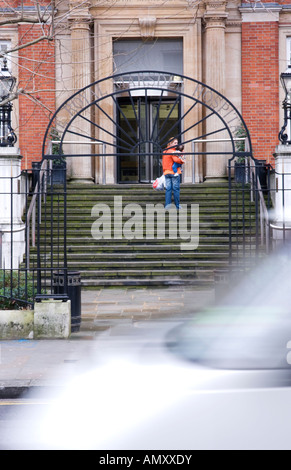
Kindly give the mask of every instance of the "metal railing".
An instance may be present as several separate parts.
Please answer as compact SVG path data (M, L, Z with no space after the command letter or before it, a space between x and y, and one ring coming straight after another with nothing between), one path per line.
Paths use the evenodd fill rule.
M39 170L35 170L38 174L37 180L31 200L26 219L27 230L26 245L27 258L26 262L27 264L27 268L29 268L30 250L30 235L32 247L36 247L36 236L35 238L36 230L36 204L37 198L39 194L43 194L45 200L46 195L47 179L47 173L49 161L44 159ZM41 218L41 212L37 215Z
M2 269L2 241L3 233L4 232L0 231L0 269Z
M230 177L230 226L230 247L234 247L233 237L241 240L243 244L249 243L250 247L255 243L255 251L260 247L265 247L267 254L272 250L272 237L273 229L287 231L291 229L287 223L280 226L275 224L270 215L271 190L269 178L267 188L262 187L258 173L256 161L250 157L246 157L247 164L246 169L250 176L246 179L242 185L235 185ZM22 276L27 289L30 284L33 291L33 297L35 292L35 280L41 271L48 271L53 278L55 266L50 263L54 254L49 252L49 247L55 242L50 238L46 252L40 254L39 240L36 239L47 213L44 213L53 207L46 208L46 203L49 195L50 199L57 194L51 190L52 182L51 178L52 168L52 157L51 153L42 161L40 167L36 170L37 176L35 187L31 189L28 184L28 174L31 178L31 170L23 172L26 182L22 193L25 197L24 206L25 219L24 223L25 237L25 266L17 271L15 281L18 286ZM232 203L241 192L242 198L239 210L243 211L249 194L255 210L255 226L256 230L255 239L246 232L247 223L254 216L251 214L243 214L242 224L239 232L232 224L239 224L240 213L236 207L232 212ZM10 284L7 288L7 298L10 295L16 299L29 303L31 300L26 293L20 300L17 292L13 293L12 277L14 273L0 264L0 270L4 275L4 285L8 279ZM230 142L230 139L201 139L192 141L192 182L195 183L196 176L195 155L199 154L194 145L199 144L225 142ZM106 184L106 148L103 142L93 141L94 145L103 146L99 156L102 160L102 183ZM38 247L37 257L43 257L41 266L31 263L31 247ZM88 144L88 142L78 141L65 141L64 144ZM1 253L3 233L0 231L0 263L2 259ZM64 202L62 206L55 216L60 217L61 211L67 209ZM57 257L62 249L66 249L59 240ZM53 212L49 212L48 224L52 222ZM42 286L41 281L36 291L41 292ZM11 235L11 240L13 243L13 226L10 231ZM284 188L284 175L281 175L283 188ZM236 138L237 142L245 140L244 138ZM64 237L66 228L64 215ZM60 142L52 140L51 145ZM243 245L242 251L244 255L246 249ZM57 271L62 269L62 267L56 267ZM52 232L48 237L53 237ZM245 153L249 153L247 147ZM233 165L234 159L231 159ZM41 202L45 203L43 207Z
M18 175L12 176L1 177L1 188L0 192L1 200L1 204L4 204L2 214L0 238L0 297L3 303L12 308L16 308L20 306L32 304L35 292L34 273L28 266L22 264L24 258L28 259L26 251L28 236L28 227L27 220L28 204L30 192L29 187L29 171L25 170ZM4 213L6 215L3 219Z
M45 202L48 177L51 174L53 161L44 159L39 170L35 170L38 174L37 181L27 214L27 233L26 240L27 245L26 247L27 257L26 264L29 269L30 249L30 236L32 248L36 246L36 202L39 194L42 194ZM97 141L90 142L74 141L63 141L62 144L69 144L92 145L90 144L98 145L102 145L102 153L101 157L102 165L102 184L106 185L106 146L104 143ZM60 141L51 140L49 145L50 147L48 154L51 155L51 149L53 144L60 144ZM41 223L41 207L38 215L39 219L39 223ZM95 181L97 181L97 176L96 163L95 166Z
M260 181L259 177L256 170L256 166L251 165L249 164L250 171L251 177L251 199L254 203L256 192L259 197L259 202L260 208L259 212L260 222L260 229L261 245L266 247L266 253L269 254L271 250L271 229L270 231L271 226L269 213L270 207L270 200L267 209L267 207ZM270 188L268 184L268 193L270 197Z

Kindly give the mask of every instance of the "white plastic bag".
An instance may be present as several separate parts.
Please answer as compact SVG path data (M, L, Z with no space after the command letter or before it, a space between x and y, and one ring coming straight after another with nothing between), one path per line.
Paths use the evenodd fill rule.
M158 178L154 181L153 185L152 185L154 190L158 190L159 191L164 190L166 185L165 177L163 174L162 176Z

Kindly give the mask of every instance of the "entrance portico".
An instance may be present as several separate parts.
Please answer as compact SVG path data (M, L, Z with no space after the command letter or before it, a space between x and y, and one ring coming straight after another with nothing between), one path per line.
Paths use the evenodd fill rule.
M164 72L144 70L118 74L100 80L85 87L73 95L61 105L52 118L45 135L43 158L57 158L55 153L51 156L45 153L52 130L56 128L60 137L59 146L60 156L64 153L78 163L87 162L88 158L95 160L95 183L108 184L123 183L149 182L161 172L160 167L163 151L171 137L175 136L185 147L183 152L186 157L186 170L183 177L185 183L194 183L202 181L203 175L201 171L210 158L214 160L225 170L219 176L226 176L228 169L227 161L236 157L251 156L250 136L240 113L228 99L209 86L189 77ZM247 148L237 147L237 137L238 131L245 136ZM63 118L65 111L69 117L65 122Z
M93 0L84 4L76 0L71 2L70 24L71 30L73 81L73 89L78 90L91 83L102 79L120 71L119 67L127 62L129 70L141 70L140 66L135 68L136 55L141 59L143 49L133 52L134 48L128 45L130 41L135 42L139 41L145 46L152 42L156 50L160 48L165 57L166 65L155 69L167 72L176 72L170 59L173 55L167 49L167 41L181 43L181 68L178 74L204 82L223 94L227 91L227 98L236 98L236 106L241 107L237 99L240 94L240 80L229 80L228 68L234 69L233 65L240 62L240 23L234 10L228 10L225 1L204 2L194 11L190 1L174 0L167 3L167 14L166 16L164 2L158 0L146 11L142 0L125 1L119 0L109 7L103 1ZM86 160L72 159L69 163L69 173L72 178L102 183L104 174L102 159L89 157L88 145L80 152L80 144L77 151L75 146L66 146L66 153L71 154L79 153L88 154ZM117 104L103 100L102 111L96 108L94 118L88 115L87 119L81 119L78 127L95 141L104 141L103 130L109 123L104 111L114 120L123 119ZM221 158L196 156L195 161L195 181L200 182L207 178L226 177L226 162ZM126 162L123 156L124 165L116 161L116 154L106 157L106 183L117 183L126 177ZM150 165L156 167L155 162L144 164L139 160L138 165L135 158L133 178L137 181L150 180L155 174L156 170L149 169ZM186 114L190 104L186 97L180 103L181 131L193 125L193 113ZM191 154L192 148L190 140L186 150L189 156L185 167L184 182L193 182L193 160ZM113 83L100 82L100 94L109 95L114 89ZM122 41L129 47L116 60L116 50ZM110 131L116 141L121 140L114 123L110 123ZM217 126L213 119L207 122L208 127L207 132L212 133ZM213 152L225 151L225 146L212 144ZM188 83L183 83L183 94L191 96L194 90L187 90ZM153 104L147 103L148 118L155 111ZM90 125L96 118L101 129ZM67 108L59 118L66 120ZM135 95L134 100L140 99L143 107L142 95ZM75 135L73 140L83 140L83 137ZM195 118L198 122L203 116L196 114ZM149 56L154 66L154 54ZM216 53L218 43L220 53ZM80 102L80 110L85 102ZM96 145L92 154L97 152ZM76 102L74 110L78 109ZM132 164L132 158L127 161Z

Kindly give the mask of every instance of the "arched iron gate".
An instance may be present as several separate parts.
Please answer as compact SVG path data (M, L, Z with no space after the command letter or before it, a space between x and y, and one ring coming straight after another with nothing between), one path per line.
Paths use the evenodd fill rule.
M188 161L188 182L195 183L200 179L197 170L213 168L214 158L217 165L225 169L224 177L228 177L229 201L229 252L230 266L241 266L244 256L259 252L259 197L257 183L258 162L253 158L249 132L240 113L227 98L207 85L189 77L154 71L135 72L114 75L95 82L75 93L60 106L52 118L46 131L43 144L42 166L39 175L39 189L37 193L37 225L36 229L37 251L37 299L51 297L63 299L67 298L68 268L67 264L66 207L67 181L65 177L59 185L53 184L52 178L54 162L62 160L65 153L66 158L94 159L96 164L95 183L104 184L108 175L108 167L115 167L116 182L128 177L126 162L134 163L136 169L134 182L148 182L160 172L159 161L169 138L174 135L185 147L185 154ZM244 163L244 178L238 183L234 177L235 163L238 159ZM54 275L63 275L64 289L56 295L54 287ZM238 244L243 245L243 253L239 250Z

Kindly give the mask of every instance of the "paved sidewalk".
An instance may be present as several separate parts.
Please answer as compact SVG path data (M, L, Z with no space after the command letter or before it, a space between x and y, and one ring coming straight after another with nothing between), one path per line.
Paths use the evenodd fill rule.
M160 289L103 289L95 291L82 291L82 322L80 331L72 334L69 340L34 340L0 341L0 398L11 398L18 397L24 392L32 388L60 386L78 370L78 364L82 362L102 332L122 324L130 327L140 321L164 320L178 318L182 320L188 318L192 314L213 303L214 299L214 290L193 290L189 288L176 287Z
M176 287L155 289L148 288L140 289L103 289L96 291L82 291L82 330L88 332L98 331L113 326L117 323L124 322L130 322L170 318L178 316L187 318L193 313L214 300L214 290L196 290L180 287Z

